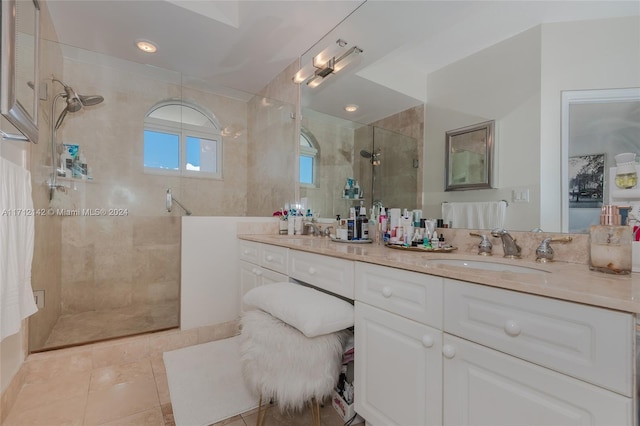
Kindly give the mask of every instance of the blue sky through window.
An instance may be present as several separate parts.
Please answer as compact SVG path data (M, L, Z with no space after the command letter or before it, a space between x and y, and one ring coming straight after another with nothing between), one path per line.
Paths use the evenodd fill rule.
M313 158L311 157L300 155L300 183L313 184Z
M179 152L180 146L179 139L179 135L146 130L144 132L144 167L157 168L173 170L179 170Z

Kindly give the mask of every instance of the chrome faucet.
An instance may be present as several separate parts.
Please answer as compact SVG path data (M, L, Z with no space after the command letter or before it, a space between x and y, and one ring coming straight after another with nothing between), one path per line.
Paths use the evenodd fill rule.
M521 254L521 247L517 245L516 240L511 236L507 230L503 229L493 229L491 232L492 236L501 238L504 252L504 257L509 258L520 258Z
M304 225L303 235L307 235L320 236L321 232L318 226L311 222L306 222ZM308 231L310 227L312 231L311 235Z

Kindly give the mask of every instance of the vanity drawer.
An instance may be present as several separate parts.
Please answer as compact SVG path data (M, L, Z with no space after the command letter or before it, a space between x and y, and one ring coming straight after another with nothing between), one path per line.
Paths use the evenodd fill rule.
M409 271L365 263L357 262L355 268L356 279L355 296L357 300L382 309L442 330L442 318L443 278Z
M347 298L353 300L354 298L354 262L342 259L332 257L294 250L289 250L289 276L292 278Z
M585 305L463 282L449 279L444 280L444 331L450 333L603 387L627 396L632 397L633 372L632 367L634 327L633 315Z
M261 249L260 260L259 264L264 267L283 274L287 274L287 262L288 248L284 247L262 244Z
M239 240L239 258L250 263L259 264L260 254L259 256L261 244L256 242L243 240Z

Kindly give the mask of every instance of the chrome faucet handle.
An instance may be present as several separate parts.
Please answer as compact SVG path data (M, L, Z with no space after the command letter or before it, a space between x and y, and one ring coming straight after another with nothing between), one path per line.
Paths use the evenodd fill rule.
M323 231L323 236L328 237L331 235L331 229L333 229L333 226L329 225L330 226L325 227Z
M572 241L572 236L567 236L565 237L559 237L555 238L549 237L545 238L540 244L536 250L536 262L543 263L549 262L553 261L554 254L554 250L550 245L551 242L568 242Z
M492 244L489 240L487 236L482 234L471 232L470 231L469 235L474 236L481 237L482 239L478 246L478 255L487 256L491 256L492 254Z
M507 230L499 228L496 228L491 231L492 236L501 238L504 252L504 257L514 259L521 257L521 248L516 242L517 240L513 238Z

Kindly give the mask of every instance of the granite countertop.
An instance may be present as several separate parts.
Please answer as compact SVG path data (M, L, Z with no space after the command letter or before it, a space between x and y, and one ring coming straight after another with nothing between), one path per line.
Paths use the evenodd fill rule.
M455 251L447 253L417 252L393 249L377 243L363 244L332 242L329 238L317 237L244 234L237 237L241 239L285 247L292 249L356 261L371 263L501 288L633 313L640 313L640 274L616 275L590 271L587 265L557 261L543 264L524 259L506 259L498 255L486 257ZM528 273L505 271L489 271L458 266L430 264L426 261L432 259L460 259L470 261L485 261L515 265L542 270L538 273Z

